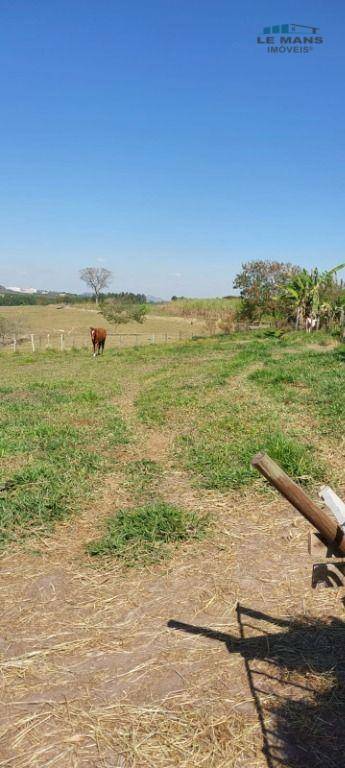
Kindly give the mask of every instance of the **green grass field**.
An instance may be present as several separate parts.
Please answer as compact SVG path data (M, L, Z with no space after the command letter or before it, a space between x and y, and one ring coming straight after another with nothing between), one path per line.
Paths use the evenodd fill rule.
M192 484L225 491L258 481L250 465L251 456L259 450L266 450L295 478L310 485L334 474L333 466L327 466L327 443L336 444L343 429L345 408L343 354L340 349L306 347L307 336L293 334L283 340L246 335L192 341L176 345L148 347L120 352L110 351L96 361L83 351L37 353L30 355L1 355L1 418L0 449L3 489L0 497L1 543L50 528L58 520L76 512L92 498L96 484L116 466L136 504L147 496L147 491L154 483L154 492L149 493L151 502L159 501L157 477L162 470L152 462L122 462L120 448L138 440L147 430L173 431L171 459L188 473ZM134 412L129 420L120 404L128 385L135 389Z

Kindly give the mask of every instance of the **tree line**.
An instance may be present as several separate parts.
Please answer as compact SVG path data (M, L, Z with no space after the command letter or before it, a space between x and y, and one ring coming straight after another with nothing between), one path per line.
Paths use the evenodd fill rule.
M65 293L33 294L9 293L0 293L0 306L47 306L53 304L82 304L90 301L94 301L94 296L82 294ZM107 292L109 293L100 294L99 299L101 301L112 298L114 299L125 300L132 303L146 303L147 300L145 294L137 294L129 292Z

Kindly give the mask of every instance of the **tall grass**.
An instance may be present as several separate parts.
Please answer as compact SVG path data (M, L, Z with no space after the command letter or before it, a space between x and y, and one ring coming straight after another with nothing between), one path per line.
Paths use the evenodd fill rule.
M196 317L205 318L211 313L217 312L221 315L238 307L240 303L240 299L236 297L231 298L193 299L184 298L160 304L152 305L151 311L159 314L186 317Z

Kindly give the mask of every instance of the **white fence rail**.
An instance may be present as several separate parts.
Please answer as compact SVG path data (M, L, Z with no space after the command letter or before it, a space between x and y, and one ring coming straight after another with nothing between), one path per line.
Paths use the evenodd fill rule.
M52 349L56 351L65 351L73 349L88 349L92 350L90 335L86 333L71 332L38 332L23 334L19 333L6 335L0 337L0 350L6 350L14 352L21 351L30 351L34 353L38 351L42 351ZM190 339L194 336L181 331L174 334L167 332L143 333L107 333L106 348L116 348L140 346L158 343L168 343Z

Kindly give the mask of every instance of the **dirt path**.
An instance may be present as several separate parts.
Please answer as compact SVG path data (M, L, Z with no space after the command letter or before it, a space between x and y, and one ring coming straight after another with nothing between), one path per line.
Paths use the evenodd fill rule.
M165 469L160 488L161 494L186 508L211 512L215 522L212 536L204 542L183 545L169 563L128 573L113 563L99 570L85 554L85 544L95 533L95 520L130 502L128 494L117 473L109 478L96 505L84 510L78 518L61 524L49 538L28 543L25 549L1 557L2 618L0 644L3 659L0 740L0 766L77 768L154 767L260 768L284 765L296 768L303 765L303 745L290 755L285 732L289 724L281 703L287 695L297 711L301 697L314 702L322 683L327 690L330 680L316 675L309 658L305 668L289 661L295 658L293 645L301 639L285 640L290 628L284 622L288 615L342 613L338 593L310 592L311 565L306 556L306 525L271 493L254 490L227 494L193 488L187 474L174 468L168 457L174 430L148 429L137 424L138 438L134 445L120 449L124 459L151 458L164 463ZM133 404L137 391L133 386L119 402L129 420L135 420Z

